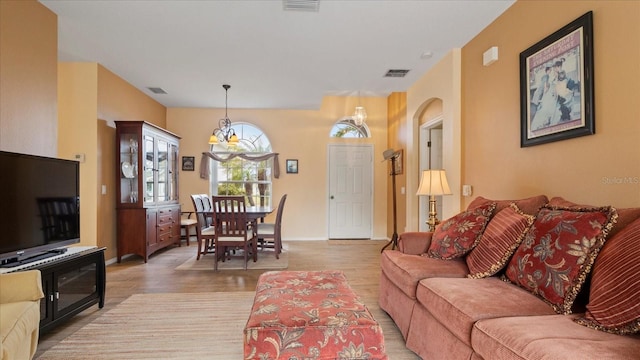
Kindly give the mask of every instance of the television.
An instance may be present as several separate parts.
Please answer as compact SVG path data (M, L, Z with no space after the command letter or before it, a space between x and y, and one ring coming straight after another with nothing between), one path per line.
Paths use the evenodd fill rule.
M66 251L65 246L80 242L79 185L79 163L75 161L32 155L0 151L0 267L12 267L62 253Z

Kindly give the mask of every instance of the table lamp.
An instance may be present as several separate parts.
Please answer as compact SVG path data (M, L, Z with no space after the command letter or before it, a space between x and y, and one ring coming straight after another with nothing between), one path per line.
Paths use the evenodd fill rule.
M435 196L446 195L452 194L446 178L445 170L437 169L432 169L428 170L423 170L419 186L416 195L420 196L425 195L429 195L429 216L426 223L429 227L429 231L433 232L440 221L437 218L436 201Z

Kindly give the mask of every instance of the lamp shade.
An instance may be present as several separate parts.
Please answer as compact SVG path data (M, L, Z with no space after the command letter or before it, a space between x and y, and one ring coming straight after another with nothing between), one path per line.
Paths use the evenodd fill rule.
M431 169L429 170L424 170L421 177L419 186L416 195L447 195L452 194L446 178L445 170L437 170Z

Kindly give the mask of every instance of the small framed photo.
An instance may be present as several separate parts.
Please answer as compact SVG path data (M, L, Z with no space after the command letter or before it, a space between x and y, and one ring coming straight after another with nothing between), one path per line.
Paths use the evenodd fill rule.
M194 167L195 161L195 157L193 156L183 156L182 159L182 170L185 171L194 171L195 169L195 165Z
M287 159L286 162L286 172L292 174L297 174L298 172L298 160L296 159Z
M588 12L524 51L520 55L521 129L521 147L525 147L594 134L595 130L594 107L594 90L593 79L594 75L593 56L593 12Z
M396 175L399 175L403 173L403 149L401 149L397 151L396 150L395 167L392 172Z

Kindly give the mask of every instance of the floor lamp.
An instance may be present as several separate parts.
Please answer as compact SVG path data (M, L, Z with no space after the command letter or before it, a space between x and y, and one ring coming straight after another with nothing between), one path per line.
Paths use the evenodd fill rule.
M437 217L436 202L435 196L446 195L452 194L447 181L445 171L443 170L429 169L431 170L423 170L419 186L416 195L420 196L429 195L429 216L426 222L430 232L434 231L439 222Z
M393 232L391 240L381 249L381 252L385 250L388 246L392 245L391 250L396 249L397 247L398 236L397 231L396 191L396 184L395 180L396 172L396 161L398 157L399 153L392 149L388 149L383 152L384 161L389 160L391 161L392 190L393 208Z

